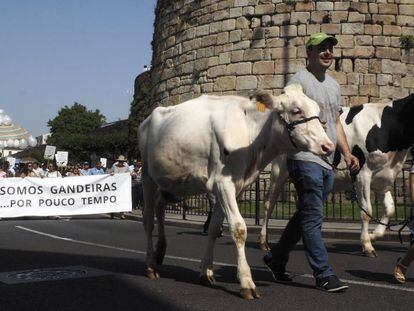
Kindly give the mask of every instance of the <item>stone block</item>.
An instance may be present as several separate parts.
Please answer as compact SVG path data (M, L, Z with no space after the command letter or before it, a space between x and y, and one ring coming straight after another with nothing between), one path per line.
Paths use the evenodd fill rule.
M251 28L253 28L260 27L261 25L261 19L256 17L253 17L251 20Z
M377 85L382 86L388 85L392 84L392 75L390 74L378 74L377 77Z
M236 86L236 90L248 90L257 89L258 82L256 76L239 76L238 78L237 76Z
M175 78L168 79L166 82L166 88L169 90L173 88L176 88L180 86L180 78L178 77L173 77Z
M253 65L253 74L255 75L259 75L274 74L274 62L272 61L258 61L260 62L255 62Z
M414 88L414 77L412 76L406 76L401 79L401 83L402 87L409 88Z
M365 25L364 27L364 31L366 35L382 35L382 26L380 25Z
M338 82L338 84L342 85L346 84L347 80L346 73L339 71L329 71L329 73L328 74Z
M395 61L386 59L383 59L381 68L383 73L397 74L406 75L407 73L407 68L406 64L400 63L399 61Z
M219 54L219 62L220 66L222 64L229 64L231 61L231 52L224 52Z
M414 16L398 15L397 18L397 25L401 26L414 27Z
M315 12L311 12L311 21L314 23L318 24L322 24L324 20L328 17L329 17L329 14L327 12L323 11L313 11Z
M341 88L341 94L344 96L354 96L358 95L358 85L342 85Z
M257 77L258 79L258 88L261 89L269 89L282 88L287 84L283 75L262 75Z
M208 35L210 30L210 25L206 24L208 25L204 25L196 27L196 36L198 37Z
M236 20L234 19L227 19L222 22L222 29L223 31L227 31L234 30L236 27Z
M243 50L240 50L236 51L232 51L231 54L231 61L235 63L238 62L242 62L244 58L244 52Z
M331 35L334 35L341 34L341 24L335 24L331 23L329 24L322 24L321 27L321 31Z
M345 73L353 72L353 64L351 59L341 59L339 62L341 71Z
M381 59L382 58L397 60L400 60L401 56L401 54L400 49L396 48L386 47L377 47L376 50L376 54L375 52L376 57Z
M307 27L307 35L310 35L314 33L320 32L320 28L321 28L319 24L308 24Z
M368 60L364 59L355 59L355 67L354 71L358 73L368 73L369 64Z
M203 37L201 41L201 47L212 46L217 44L217 35L215 34L213 35L211 35Z
M353 48L354 46L354 36L352 35L337 35L336 38L338 41L338 45L335 47L342 48Z
M385 4L380 3L379 5L378 3L378 13L381 14L389 14L398 15L398 6L395 4L391 4L389 3Z
M380 86L379 95L379 97L384 98L388 98L392 100L403 98L407 96L408 96L408 90L402 87L384 86Z
M377 74L381 73L382 64L381 60L375 59L371 59L367 62L369 62L369 73L373 73Z
M363 84L366 85L375 85L376 83L376 79L377 75L373 74L363 74Z
M350 35L364 34L364 24L360 23L343 23L342 26L342 34L352 34Z
M317 1L316 4L316 10L319 11L333 11L334 7L334 3L330 1L323 2L321 1Z
M289 47L277 48L272 48L271 51L271 58L274 59L294 58L298 57L297 56L297 48L293 46L287 46Z
M266 45L268 48L277 47L284 47L285 45L285 39L279 38L271 38L266 40Z
M271 3L267 3L265 4L259 4L255 6L255 14L258 15L267 15L265 14L271 15L275 13L275 5Z
M215 78L219 76L224 76L226 73L226 65L220 65L208 69L207 72L207 77L210 78Z
M280 4L276 4L276 13L285 13L289 12L294 11L294 6L286 3L278 3Z
M347 84L350 85L359 85L360 83L360 74L355 72L351 73L348 73L347 76Z
M399 14L402 15L414 16L414 4L410 4L412 5L400 5L399 8Z
M373 23L383 25L388 25L395 24L396 22L396 16L394 15L388 15L374 14L373 13L372 18Z
M252 64L249 62L246 62L242 63L238 63L230 64L227 66L226 73L228 75L250 75L252 72Z
M351 2L350 5L350 9L348 10L361 13L365 14L370 12L368 10L368 5L367 3L359 2Z
M236 86L236 77L232 76L227 76L223 77L219 77L215 80L213 88L214 91L223 91L234 90Z
M303 59L288 59L282 59L280 60L275 60L275 74L282 74L291 73L293 74L304 68L306 65L306 61Z
M372 45L372 36L366 35L358 35L356 36L355 37L355 44L358 45L362 46L365 45Z
M354 22L364 23L365 21L365 14L362 14L358 12L349 12L348 21L350 23L356 23Z
M213 67L219 65L219 57L217 56L212 57L208 58L208 67Z
M306 25L298 25L298 36L306 36L307 32L306 31Z
M369 3L368 5L368 9L370 14L378 14L378 4L376 3Z
M383 28L383 35L396 36L400 36L402 31L402 30L401 26L391 25L384 25Z
M263 50L261 49L248 49L244 51L244 60L247 61L251 61L262 60L263 58Z
M373 39L373 45L376 46L390 46L390 38L386 36L374 36Z
M215 34L213 33L218 33L222 31L222 24L219 20L218 22L214 22L210 23L210 33Z
M234 2L234 6L236 7L240 7L247 6L249 2L249 0L235 0Z
M414 27L402 27L402 31L401 34L404 35L410 35L414 36Z
M280 37L296 37L297 35L297 26L295 25L287 25L285 26L280 26Z
M253 30L251 29L243 29L242 32L241 36L241 40L245 41L246 40L251 40L253 37Z
M217 35L217 44L220 45L226 44L229 43L229 33L227 32L222 32L218 34Z
M370 46L357 46L353 49L343 49L342 52L343 57L362 58L372 58L375 54L375 48Z
M242 30L238 29L239 30L234 30L230 32L229 38L229 42L237 42L241 41L242 35Z
M290 21L290 13L283 13L281 14L276 14L272 16L271 21L272 19L272 24L275 25L279 26L284 24Z
M310 2L296 2L295 6L295 10L296 12L311 11L315 10L315 3L312 1L308 1Z
M243 16L236 19L236 28L239 29L245 29L249 28L250 24L250 21L245 17Z
M290 23L292 24L296 24L300 23L301 24L305 24L309 23L310 17L310 13L308 12L292 12L291 14Z
M364 104L369 102L369 97L367 96L351 96L349 99L349 103L351 107L354 106Z
M265 30L265 37L268 38L279 37L280 32L280 28L277 26L273 26L271 27L266 27Z
M349 14L346 10L345 12L341 11L333 11L331 15L331 22L334 23L343 23L348 21L348 14Z
M241 16L242 16L242 9L241 7L238 7L234 8L230 8L230 10L229 17L232 18L237 18Z
M348 11L348 10L350 6L350 2L348 1L342 1L338 2L335 2L334 5L334 10L337 11Z
M230 11L226 9L223 10L217 11L216 11L212 13L213 20L216 21L228 19L230 14ZM207 15L206 15L210 20L211 18L211 17Z

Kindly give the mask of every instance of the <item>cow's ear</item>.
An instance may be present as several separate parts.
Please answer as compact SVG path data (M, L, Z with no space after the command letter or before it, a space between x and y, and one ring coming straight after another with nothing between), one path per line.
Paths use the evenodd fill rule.
M289 96L286 94L281 94L281 95L273 97L273 105L272 109L276 110L278 112L283 112L286 106L288 106L289 102Z
M262 112L264 112L266 108L267 109L273 109L274 105L274 103L273 96L269 93L263 90L255 90L249 94L250 96L250 100L254 103L255 103L258 110Z
M290 84L284 88L284 93L288 94L293 93L303 93L303 89L301 85L297 83L292 83L294 84Z

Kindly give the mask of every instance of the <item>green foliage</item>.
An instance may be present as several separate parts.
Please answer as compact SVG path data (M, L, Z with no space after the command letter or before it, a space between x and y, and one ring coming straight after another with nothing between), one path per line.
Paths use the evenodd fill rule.
M75 102L74 105L70 107L66 106L59 110L58 115L53 119L48 121L48 125L50 128L51 136L48 140L48 144L57 146L58 150L64 150L69 152L71 159L77 161L89 159L89 153L91 148L87 147L91 142L91 138L86 135L95 130L105 123L106 119L100 112L99 110L92 111L88 111L85 106Z
M404 35L400 37L400 43L402 48L406 50L408 50L412 48L414 48L414 36L412 35Z

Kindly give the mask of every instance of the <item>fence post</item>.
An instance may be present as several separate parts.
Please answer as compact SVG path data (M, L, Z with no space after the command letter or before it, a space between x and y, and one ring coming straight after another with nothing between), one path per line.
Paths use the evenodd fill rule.
M259 176L256 180L256 184L255 199L255 225L259 225L260 223L260 173Z

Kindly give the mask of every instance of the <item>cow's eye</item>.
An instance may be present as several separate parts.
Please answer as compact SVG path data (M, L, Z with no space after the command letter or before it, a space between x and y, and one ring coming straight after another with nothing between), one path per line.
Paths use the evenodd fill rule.
M300 112L302 112L300 108L295 108L290 112L294 115L298 115L302 113Z

